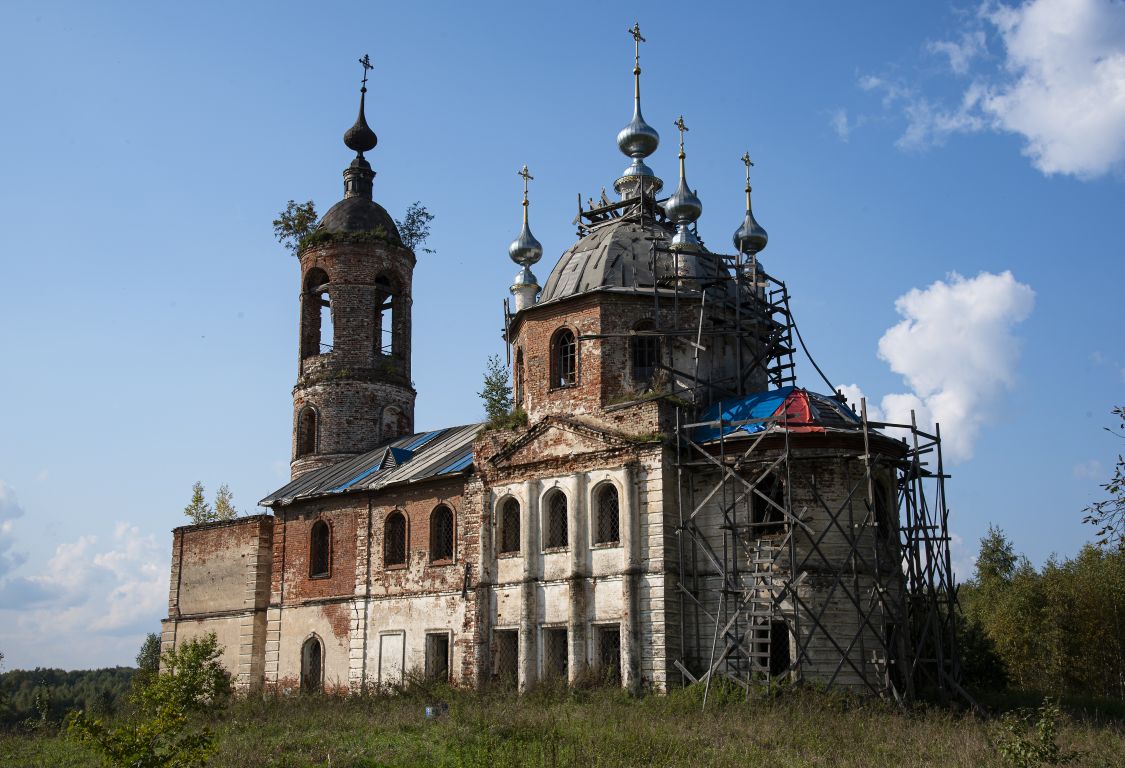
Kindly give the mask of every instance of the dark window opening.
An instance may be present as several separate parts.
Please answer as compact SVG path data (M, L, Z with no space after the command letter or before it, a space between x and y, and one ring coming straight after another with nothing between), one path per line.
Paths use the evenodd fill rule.
M322 692L323 680L323 659L322 646L319 639L311 636L303 645L301 653L301 692L310 694Z
M547 517L545 529L545 537L544 548L568 547L568 514L566 497L561 491L555 490L549 495L547 503Z
M496 630L493 635L493 651L494 655L493 676L494 682L505 687L514 687L518 681L518 663L519 659L518 630Z
M378 353L385 356L390 356L396 353L394 326L394 292L389 280L384 277L380 277L375 280L376 286L375 346Z
M596 496L597 502L597 510L595 544L617 544L620 539L620 520L619 499L616 487L607 483L599 489Z
M322 520L318 520L313 525L310 532L309 578L326 577L330 575L331 550L330 541L330 527Z
M751 499L751 510L752 534L770 534L783 533L785 526L785 495L783 483L776 474L771 473L758 482Z
M564 329L558 331L554 337L552 344L552 386L556 388L574 386L576 382L577 366L577 348L574 334L568 329Z
M639 387L646 387L651 386L660 361L660 341L658 336L653 335L654 327L653 323L645 321L636 327L636 334L631 337L632 355L632 367L634 383Z
M607 682L619 684L621 679L621 634L619 625L601 626L597 628L598 665L598 673L601 679Z
M568 632L566 628L552 628L543 630L543 673L545 678L559 678L566 679L568 675Z
M772 621L770 627L769 674L773 677L785 673L789 668L791 663L790 652L790 636L788 626L784 621Z
M885 484L881 481L876 483L873 490L874 494L874 513L877 538L881 540L888 540L892 538L895 522L890 511L891 507L889 497L889 492Z
M298 458L316 453L317 447L317 412L311 406L305 406L300 412L298 418L296 456Z
M405 565L407 549L407 528L405 516L398 512L394 512L387 519L385 523L384 548L384 565L389 566Z
M450 639L448 633L433 633L426 635L425 654L425 674L428 679L436 681L448 682L450 674Z
M454 528L453 513L448 507L440 506L432 512L430 526L430 558L432 562L441 561L448 561L453 559L454 541Z
M334 338L328 276L323 270L316 268L307 272L302 299L301 340L301 359L331 351Z
M516 553L520 551L520 504L515 498L509 498L504 503L501 509L500 524L500 540L499 553Z
M516 354L513 372L513 403L516 408L524 408L524 387L523 354L522 349L518 349Z

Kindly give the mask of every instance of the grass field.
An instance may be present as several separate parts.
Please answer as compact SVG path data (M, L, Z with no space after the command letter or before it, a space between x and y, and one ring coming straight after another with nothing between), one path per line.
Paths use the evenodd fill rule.
M238 701L213 725L219 747L209 765L254 768L261 766L608 766L724 766L781 768L787 766L1008 766L997 745L1009 736L998 721L936 708L917 708L907 714L886 703L792 690L777 698L745 701L740 697L719 695L702 714L698 692L691 690L634 699L614 690L542 691L518 698L500 693L477 694L434 689L394 696L289 698L259 697ZM1125 766L1125 725L1123 721L1070 708L1060 724L1057 741L1064 752L1077 752L1073 766ZM0 766L98 766L98 757L49 728L0 734ZM425 706L439 700L449 704L446 715L426 718Z

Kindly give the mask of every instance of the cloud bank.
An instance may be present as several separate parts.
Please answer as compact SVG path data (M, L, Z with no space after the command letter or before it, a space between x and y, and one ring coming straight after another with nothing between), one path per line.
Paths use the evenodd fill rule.
M895 307L903 319L884 333L878 344L878 356L900 375L910 391L885 395L877 406L868 403L869 415L874 419L909 424L911 409L923 428L941 424L944 458L954 463L971 459L976 439L998 397L1014 386L1020 345L1012 329L1030 315L1034 305L1034 291L1007 271L997 274L983 272L968 280L955 272L923 289L913 289L896 300ZM851 402L857 403L864 393L855 384L841 387Z

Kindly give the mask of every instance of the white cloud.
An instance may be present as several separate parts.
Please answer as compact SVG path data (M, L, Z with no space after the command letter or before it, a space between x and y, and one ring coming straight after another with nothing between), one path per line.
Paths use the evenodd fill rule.
M881 93L884 109L901 109L908 126L896 144L900 149L915 150L941 145L949 135L989 130L1020 135L1026 141L1023 152L1037 169L1048 175L1059 173L1089 179L1125 168L1125 3L1115 0L1032 0L1015 5L984 3L955 40L928 42L928 51L947 57L952 73L973 78L954 108L927 97L905 82L866 74L858 79L860 89ZM986 58L990 38L1001 51L999 66L973 73L973 63Z
M1074 477L1082 479L1099 479L1103 477L1104 468L1100 461L1096 459L1091 459L1074 466L1072 470Z
M985 17L999 32L1006 50L1005 68L1015 80L992 89L983 106L998 128L1023 135L1027 141L1024 152L1041 172L1071 174L1084 178L1099 176L1125 163L1125 3L1108 0L1035 0L1016 7L1000 5L986 12Z
M152 534L145 534L136 526L118 522L111 540L101 545L97 536L85 535L59 545L40 573L8 581L0 592L0 621L5 649L13 665L26 666L42 665L76 667L129 662L146 632L159 631L159 620L166 610L168 567L168 554Z
M13 521L23 515L24 511L19 503L13 488L0 479L0 580L24 561L24 556L20 553L15 551L13 534L14 526Z
M903 320L886 331L878 343L878 356L903 378L911 391L884 395L878 405L868 401L869 419L909 425L913 411L919 427L926 429L941 424L944 458L954 463L971 459L976 438L998 396L1014 385L1020 345L1012 332L1014 326L1028 317L1034 304L1034 291L1006 271L1000 274L982 273L969 280L955 273L923 289L913 289L898 299L895 306ZM840 387L855 408L864 394L855 384Z
M961 75L966 74L973 60L986 51L986 37L984 31L979 28L962 32L958 41L932 41L927 44L927 48L930 52L946 56L954 73Z
M844 142L848 142L851 128L849 124L847 110L843 108L839 108L834 111L830 117L830 124L839 139Z

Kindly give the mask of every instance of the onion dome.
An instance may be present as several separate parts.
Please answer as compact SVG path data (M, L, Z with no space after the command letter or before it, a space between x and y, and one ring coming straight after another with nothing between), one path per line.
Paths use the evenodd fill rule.
M522 203L523 211L523 222L521 231L518 236L509 246L509 256L516 263L526 267L536 263L541 259L543 251L541 243L534 237L529 228L528 215L529 202L528 197L528 181L533 179L525 165L518 174L524 181L524 194Z
M751 187L749 177L749 169L753 164L747 151L742 158L746 168L746 184L745 188L746 200L746 210L743 222L733 235L733 244L739 252L748 255L754 255L766 247L768 240L768 235L766 231L754 218L751 205Z
M530 269L530 265L537 263L542 256L543 250L542 245L531 233L528 220L528 182L533 179L525 165L518 174L523 180L524 188L522 204L523 210L523 222L521 232L509 247L509 257L523 267L514 279L510 289L514 299L514 307L517 312L533 305L540 290L537 280Z
M637 195L641 191L655 194L663 187L663 183L643 161L656 150L659 144L659 135L655 128L646 123L641 112L640 99L640 86L639 45L646 40L640 34L639 25L635 24L630 33L635 40L634 93L634 111L632 119L617 135L617 143L620 150L634 161L625 170L621 178L614 183L615 190L624 197Z
M689 228L702 214L702 203L686 183L684 142L683 135L688 129L681 115L675 123L680 132L679 169L679 183L677 188L664 204L665 213L673 223L677 224L677 231L672 240L671 248L691 248L700 246L699 240Z
M354 124L344 134L344 142L346 146L357 152L357 156L362 158L364 152L373 150L377 144L377 136L369 126L365 118L365 95L367 90L365 84L361 89L361 99L358 116Z

